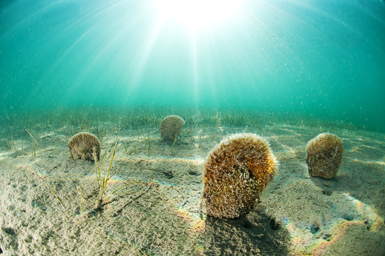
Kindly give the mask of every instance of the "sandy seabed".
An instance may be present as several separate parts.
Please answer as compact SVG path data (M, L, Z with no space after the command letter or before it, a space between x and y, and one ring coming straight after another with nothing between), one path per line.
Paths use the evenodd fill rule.
M174 145L161 141L159 132L154 129L139 129L119 132L120 140L112 168L116 174L107 186L102 207L96 208L98 189L94 162L71 159L67 145L69 138L61 129L39 134L34 153L31 143L15 139L9 151L10 139L0 139L0 254L5 255L331 255L385 255L385 134L365 131L340 130L333 132L341 138L345 150L342 163L336 179L326 180L309 176L305 160L307 142L320 133L318 129L277 124L258 127L209 127L198 129L194 136L185 136ZM239 132L250 132L264 136L269 142L280 163L278 173L270 185L263 191L259 205L245 217L233 220L208 218L200 206L203 187L202 177L204 160L208 152L226 135ZM102 153L116 138L116 134L102 138Z

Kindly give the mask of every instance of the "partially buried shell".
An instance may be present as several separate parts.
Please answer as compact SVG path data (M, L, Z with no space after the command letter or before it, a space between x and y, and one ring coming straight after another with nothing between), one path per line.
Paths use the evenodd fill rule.
M185 122L182 118L176 115L170 115L163 119L160 125L160 128L161 138L166 141L174 141L179 135Z
M263 138L257 135L249 133L242 133L229 136L225 138L210 152L204 165L204 180L203 203L205 206L207 215L219 218L235 218L243 216L250 212L255 206L263 189L271 182L277 169L278 164L268 142Z
M79 159L88 160L94 161L93 152L94 148L98 161L100 158L101 147L100 142L96 136L90 133L86 132L82 132L77 134L72 137L68 144L68 146L70 149L71 157L75 160Z
M339 137L333 134L326 133L322 133L308 142L307 147L306 163L307 163L309 175L319 177L326 179L331 179L336 177L339 168L341 164L344 150L342 142Z

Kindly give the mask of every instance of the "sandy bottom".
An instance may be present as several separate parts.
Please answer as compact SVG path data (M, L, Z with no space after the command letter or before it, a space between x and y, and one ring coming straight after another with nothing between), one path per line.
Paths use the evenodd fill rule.
M161 141L159 132L155 130L137 129L119 133L120 140L112 169L116 174L107 186L102 207L96 208L98 190L94 162L71 159L67 143L69 139L61 129L47 133L39 133L40 146L35 149L35 157L30 142L15 139L13 150L1 150L0 163L0 254L9 255L241 255L385 255L385 156L385 134L342 130L335 132L343 142L345 151L337 179L329 180L309 177L305 160L307 142L320 132L311 128L281 125L254 128L216 127L197 129L194 136L185 136L177 142L171 152L172 145ZM225 136L236 132L254 132L267 138L280 163L279 173L262 194L261 201L257 208L245 217L233 220L217 219L205 215L200 208L203 187L202 178L204 160L209 150ZM102 139L102 153L117 136L111 135ZM2 138L0 145L9 145L10 141Z

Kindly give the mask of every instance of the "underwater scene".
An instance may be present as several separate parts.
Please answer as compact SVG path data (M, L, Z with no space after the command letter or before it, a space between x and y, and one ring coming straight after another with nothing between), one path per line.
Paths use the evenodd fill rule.
M317 256L352 255L384 256L385 250L385 1L378 0L100 0L1 0L0 5L0 255L313 255Z

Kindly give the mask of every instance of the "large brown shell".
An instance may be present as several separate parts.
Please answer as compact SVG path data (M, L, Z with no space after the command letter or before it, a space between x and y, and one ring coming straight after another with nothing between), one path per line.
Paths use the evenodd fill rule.
M203 202L206 208L207 215L219 218L235 218L246 215L253 209L258 201L261 192L272 180L277 168L278 164L268 142L263 138L257 135L249 133L242 133L229 136L225 138L209 153L204 166L204 183Z
M161 138L166 141L173 141L178 137L185 122L182 118L176 115L170 115L163 119L160 125L160 128Z
M341 164L344 150L343 145L341 141L338 136L332 134L326 133L322 133L308 142L307 147L307 152L306 161L308 168L308 173L312 176L320 177L326 179L331 179L336 177L338 171Z
M94 161L93 152L93 148L95 148L95 152L98 159L99 161L100 157L101 147L100 142L96 136L90 133L86 132L82 132L77 134L72 137L68 144L68 146L70 149L71 157L75 160L79 159L88 160Z

